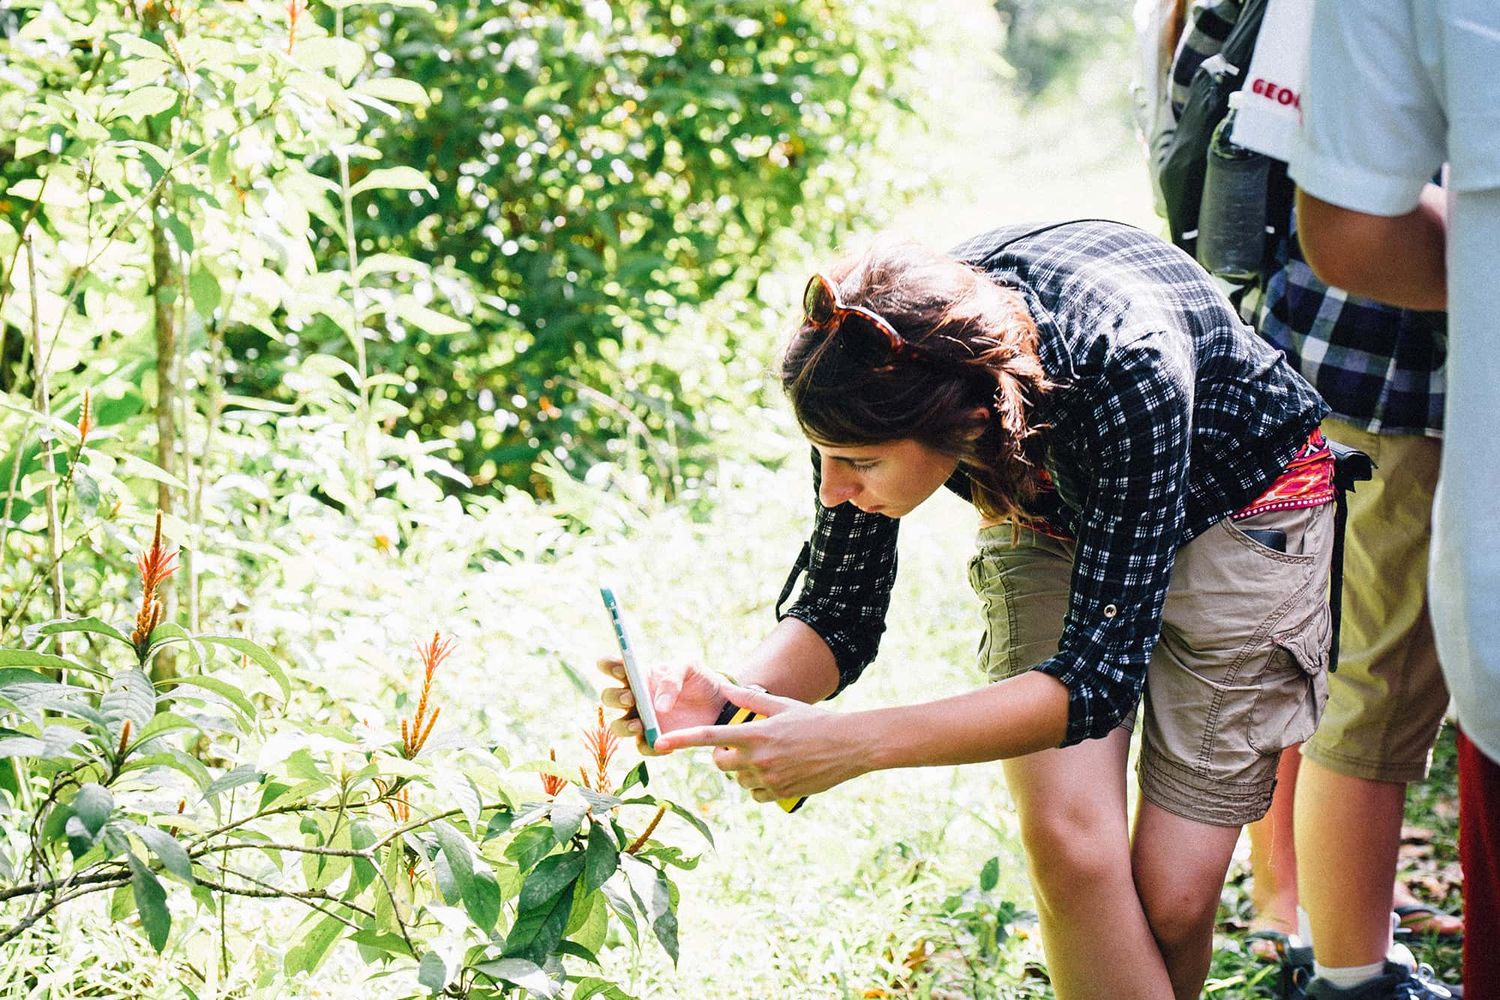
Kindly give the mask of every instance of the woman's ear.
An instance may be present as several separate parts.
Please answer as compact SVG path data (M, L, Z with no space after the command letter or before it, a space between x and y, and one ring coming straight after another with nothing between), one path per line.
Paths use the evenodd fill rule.
M991 415L990 409L986 407L975 407L968 412L966 422L968 426L963 435L965 441L971 443L981 437L988 428Z

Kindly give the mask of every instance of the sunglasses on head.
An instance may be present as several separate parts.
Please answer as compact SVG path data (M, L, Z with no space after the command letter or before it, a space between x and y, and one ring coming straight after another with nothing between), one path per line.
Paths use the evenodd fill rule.
M821 273L815 273L809 281L804 292L804 323L839 338L837 344L858 362L878 366L887 364L896 359L922 357L920 350L899 334L891 324L877 313L861 306L848 305L842 301L832 281Z

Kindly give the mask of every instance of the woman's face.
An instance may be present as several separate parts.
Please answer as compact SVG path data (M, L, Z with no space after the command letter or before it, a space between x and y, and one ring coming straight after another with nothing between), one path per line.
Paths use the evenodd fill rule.
M820 503L830 508L849 501L863 511L898 518L908 514L936 491L955 471L959 460L909 438L881 444L843 446L813 442L821 457Z

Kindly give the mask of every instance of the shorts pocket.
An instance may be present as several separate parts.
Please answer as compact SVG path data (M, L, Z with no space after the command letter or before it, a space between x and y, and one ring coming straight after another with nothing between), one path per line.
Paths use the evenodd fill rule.
M1271 636L1271 648L1259 681L1255 702L1250 716L1249 743L1260 753L1269 754L1303 742L1314 733L1327 699L1327 668L1331 635L1331 615L1326 602L1299 626Z

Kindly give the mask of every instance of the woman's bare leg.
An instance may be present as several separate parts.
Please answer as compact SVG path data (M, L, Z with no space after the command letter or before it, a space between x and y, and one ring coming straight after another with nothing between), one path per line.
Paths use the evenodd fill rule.
M1172 994L1179 1000L1195 1000L1199 997L1211 962L1213 926L1223 882L1241 828L1210 825L1174 815L1143 799L1138 812L1132 851L1135 886L1171 981Z
M1130 733L1120 729L1108 737L1005 761L1004 766L1009 789L1018 808L1052 984L1058 1000L1161 1000L1172 992L1166 968L1149 927L1132 877L1125 776Z

